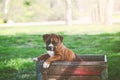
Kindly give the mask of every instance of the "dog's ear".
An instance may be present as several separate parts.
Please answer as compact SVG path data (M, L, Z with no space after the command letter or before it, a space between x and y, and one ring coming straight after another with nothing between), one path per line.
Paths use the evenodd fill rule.
M61 43L63 40L63 38L60 34L59 36Z
M46 42L47 38L49 35L50 34L44 34L43 37L44 42Z

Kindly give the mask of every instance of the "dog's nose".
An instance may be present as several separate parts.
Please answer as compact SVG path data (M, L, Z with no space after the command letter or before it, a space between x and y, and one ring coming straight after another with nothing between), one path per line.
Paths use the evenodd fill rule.
M47 47L47 50L52 50L52 47L48 46L50 47Z
M49 50L53 51L54 46L51 42L47 47L47 50Z

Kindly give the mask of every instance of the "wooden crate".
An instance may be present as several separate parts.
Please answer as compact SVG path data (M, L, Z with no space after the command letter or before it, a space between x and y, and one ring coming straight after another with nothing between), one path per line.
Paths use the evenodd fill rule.
M80 57L84 60L81 62L82 61L70 62L63 62L61 61L53 62L48 69L43 69L42 67L43 61L40 61L36 63L37 79L38 80L107 80L107 59L105 55L79 55L79 57Z

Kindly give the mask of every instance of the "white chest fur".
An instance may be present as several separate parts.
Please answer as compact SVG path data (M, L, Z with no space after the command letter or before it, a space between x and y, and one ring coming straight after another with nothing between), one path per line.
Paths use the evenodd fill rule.
M47 51L47 53L48 53L50 57L54 56L54 51Z

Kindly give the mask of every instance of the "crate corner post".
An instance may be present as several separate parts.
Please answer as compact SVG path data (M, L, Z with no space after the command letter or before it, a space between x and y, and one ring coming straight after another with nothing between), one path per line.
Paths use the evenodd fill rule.
M42 80L42 63L38 61L36 63L36 70L37 80Z

